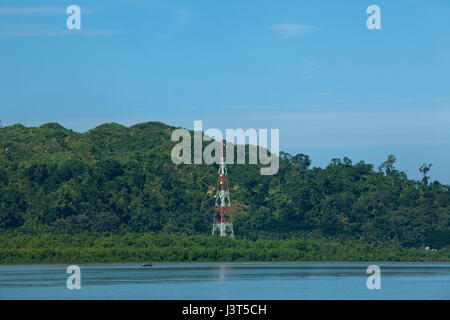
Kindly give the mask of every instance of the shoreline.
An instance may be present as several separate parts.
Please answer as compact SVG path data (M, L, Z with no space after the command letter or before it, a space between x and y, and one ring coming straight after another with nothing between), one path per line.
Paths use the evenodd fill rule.
M450 267L450 261L219 261L215 262L207 261L203 262L199 261L193 262L152 262L152 267L144 267L150 269L159 265L178 265L185 264L183 265L216 264L351 264L355 265L362 264L364 265L369 264L382 264L397 265L414 264L423 265L427 264L436 265L444 265L448 264ZM15 264L0 264L0 267L35 266L66 266L74 264L81 266L130 266L135 265L143 268L142 263L126 262L110 262L106 263L47 263L39 264L41 263Z
M0 265L32 265L85 264L95 265L104 264L124 264L163 263L167 264L184 263L334 263L365 263L369 262L406 263L450 262L450 250L443 248L435 252L418 248L406 248L397 244L367 243L359 241L350 241L303 239L295 238L282 240L260 239L253 241L245 239L226 239L203 235L188 237L182 235L138 234L130 234L123 236L103 236L75 235L65 236L50 234L32 235L0 236Z

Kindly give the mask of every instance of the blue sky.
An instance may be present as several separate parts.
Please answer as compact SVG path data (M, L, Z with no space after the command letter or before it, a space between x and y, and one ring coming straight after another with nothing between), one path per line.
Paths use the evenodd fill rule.
M348 156L355 162L361 160L378 165L390 154L396 155L399 169L406 171L411 178L419 178L418 169L423 162L432 163L431 178L450 184L450 2L446 0L416 1L311 1L138 1L80 1L24 1L0 1L0 118L5 126L16 123L35 126L48 122L57 122L76 131L85 131L105 122L116 122L126 125L149 121L159 121L192 129L194 120L203 120L203 128L280 128L280 149L294 154L302 152L310 155L314 166L326 166L331 158ZM67 30L65 8L73 4L80 5L82 12L81 30ZM381 30L368 30L366 7L376 3L381 9Z

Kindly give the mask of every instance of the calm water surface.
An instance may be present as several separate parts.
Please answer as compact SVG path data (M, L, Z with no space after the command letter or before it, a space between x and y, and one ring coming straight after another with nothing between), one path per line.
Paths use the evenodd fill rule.
M380 263L381 273L381 290L368 290L366 284L368 263L201 263L203 264L159 264L145 268L139 265L81 265L81 290L67 290L66 282L69 275L66 271L67 266L0 266L0 299L446 299L450 299L450 264L392 264Z

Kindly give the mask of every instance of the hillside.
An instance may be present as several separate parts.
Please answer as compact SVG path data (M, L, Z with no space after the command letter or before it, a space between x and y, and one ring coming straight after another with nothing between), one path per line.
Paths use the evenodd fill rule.
M169 140L174 128L158 122L149 122L127 127L112 123L102 125L84 133L77 133L54 123L32 128L16 125L0 128L0 233L10 233L97 234L154 233L210 234L214 201L211 193L216 183L217 167L205 165L175 165L171 162L170 153L174 143ZM333 159L327 168L311 168L309 156L301 154L294 156L280 152L280 171L275 176L261 176L256 165L232 165L228 167L236 237L249 239L298 237L342 239L372 242L394 242L406 247L430 246L438 249L450 244L450 186L435 182L409 180L405 173L395 169L395 161L385 163L383 171L375 171L373 165L362 162L354 164L349 158Z

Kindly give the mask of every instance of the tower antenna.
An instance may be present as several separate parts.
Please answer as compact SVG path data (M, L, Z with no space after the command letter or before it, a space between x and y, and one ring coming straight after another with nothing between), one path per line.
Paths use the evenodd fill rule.
M216 190L215 199L214 218L212 231L213 235L218 228L220 236L228 236L227 229L229 230L229 236L234 238L234 236L231 213L231 203L229 195L229 191L227 170L225 162L225 143L226 142L222 141L222 149L221 158L218 176L218 180Z

